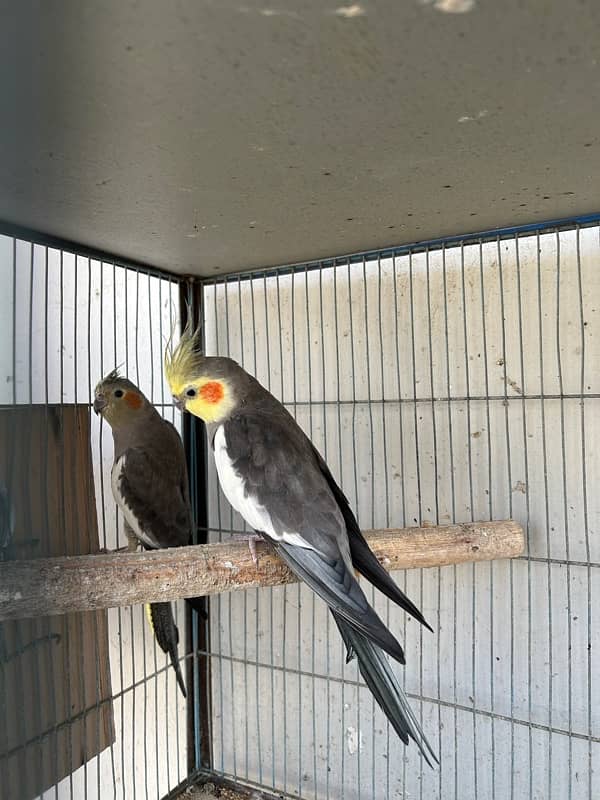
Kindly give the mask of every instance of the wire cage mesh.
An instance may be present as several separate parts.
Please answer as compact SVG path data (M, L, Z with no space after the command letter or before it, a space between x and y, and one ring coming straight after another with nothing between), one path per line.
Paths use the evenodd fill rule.
M17 557L97 552L99 548L113 549L126 542L109 483L114 450L109 427L90 411L97 380L119 364L166 417L179 425L161 372L164 343L178 314L179 286L175 280L2 235L0 258L3 332L2 359L2 410L6 418L0 450L11 453L8 466L20 449L30 450L26 485L17 486L8 468L2 477L18 516L16 542L23 533L40 542ZM43 650L44 638L30 631L41 623L27 620L3 625L13 628L0 677L5 732L0 765L3 798L59 797L161 797L187 776L185 705L177 690L172 672L145 622L142 606L74 615L73 623L56 635L54 648ZM58 519L48 519L55 485L48 477L54 468L61 473ZM74 424L83 430L84 442L70 438L72 410L82 410ZM31 507L42 504L42 530L33 530ZM102 628L106 639L92 652L84 634L89 630L94 641ZM69 468L67 455L75 447L83 453L77 467ZM75 470L92 467L91 485L81 487L81 477ZM26 657L18 652L20 639L33 642ZM54 632L58 623L56 617L45 619L43 626ZM176 604L179 627L184 630L182 604ZM61 532L71 520L73 542ZM109 692L100 679L105 668L109 676ZM51 457L55 437L60 451L57 460ZM39 481L45 486L41 503L36 494ZM41 720L35 710L42 699L45 705ZM84 526L94 529L89 541L84 538ZM79 505L88 507L82 517L73 509ZM38 416L44 421L31 433ZM85 721L79 732L77 720Z
M598 426L598 379L592 364L598 363L598 227L468 243L304 266L293 270L234 276L205 286L206 352L232 355L283 401L324 455L365 529L515 517L527 528L528 554L519 560L407 572L398 579L437 631L433 637L369 589L376 608L406 644L407 665L400 675L442 760L438 771L428 770L415 750L400 745L352 665L344 666L344 649L324 607L306 587L282 587L219 597L211 619L214 768L293 796L321 798L427 797L461 798L594 797L600 790L592 765L599 754L599 726L594 645L599 633L592 617L599 549L594 537L599 509L588 489L598 479L598 459L591 446ZM214 471L210 477L210 527L238 529L242 524L219 493Z
M283 401L323 454L365 529L513 518L527 529L527 554L517 559L397 573L398 583L421 608L436 634L429 634L365 585L376 610L405 644L407 665L397 671L440 761L439 770L429 770L414 748L401 745L351 663L346 666L342 644L323 604L303 585L255 589L212 598L206 634L194 614L185 648L179 645L194 687L190 718L163 653L157 650L139 608L109 610L106 623L109 692L80 653L68 653L75 681L92 683L77 714L94 722L72 736L79 760L62 755L57 729L72 731L69 716L46 726L26 721L20 738L1 740L0 767L15 759L23 785L10 797L127 798L164 796L202 768L283 797L322 798L593 798L599 796L600 722L598 696L598 623L593 605L599 590L599 505L593 489L600 477L600 458L593 445L600 431L600 358L600 228L595 225L467 239L184 284L183 293L202 319L206 353L231 355ZM177 426L162 370L162 349L178 314L183 283L175 277L111 263L4 236L0 238L1 310L5 333L0 364L3 408L13 422L7 429L19 449L14 408L86 406L98 534L97 548L118 545L122 531L108 484L113 447L109 431L88 411L97 379L118 364ZM209 540L217 541L245 527L220 493L210 457L205 488L200 431L191 424L185 430L198 510L207 509ZM38 698L46 699L53 676L32 661L20 677L22 701L31 678ZM26 763L55 779L43 787L27 774ZM2 708L8 710L6 667L2 670ZM105 724L113 732L102 739L91 730ZM109 722L91 714L110 706ZM185 627L182 602L177 608L180 630Z

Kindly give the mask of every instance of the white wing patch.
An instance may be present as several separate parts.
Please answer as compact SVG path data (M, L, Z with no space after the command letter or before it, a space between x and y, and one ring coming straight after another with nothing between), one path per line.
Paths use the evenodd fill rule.
M152 548L156 548L159 546L156 541L147 534L141 527L139 521L126 501L120 490L120 479L126 467L126 452L113 464L111 472L111 485L113 496L125 519L132 529L139 540Z
M262 532L272 539L308 549L314 549L298 532L279 532L275 530L269 513L265 507L260 505L255 498L251 497L246 491L244 479L236 472L228 455L224 429L221 424L214 435L214 457L221 487L227 499L232 506L244 519L249 526L255 530Z

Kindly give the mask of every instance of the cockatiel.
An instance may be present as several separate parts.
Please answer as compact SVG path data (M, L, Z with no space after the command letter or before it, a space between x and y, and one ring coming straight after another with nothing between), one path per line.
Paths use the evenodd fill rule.
M162 417L135 384L123 377L115 369L96 386L93 407L111 426L114 444L114 461L111 474L111 484L114 498L123 515L129 550L134 551L140 543L147 550L190 545L193 525L189 493L185 455L182 441L174 426ZM170 658L182 693L186 697L186 690L178 659L177 649L179 637L170 602L156 602L146 606L147 615L159 645Z
M253 529L273 545L279 556L328 604L346 646L348 661L356 655L362 677L405 745L411 736L430 765L436 758L384 653L405 664L403 648L371 607L355 576L355 569L431 631L419 610L401 591L370 550L345 497L316 448L280 402L230 358L202 356L199 351L199 335L188 326L175 349L168 347L165 356L166 374L176 406L205 420L220 483L226 498Z

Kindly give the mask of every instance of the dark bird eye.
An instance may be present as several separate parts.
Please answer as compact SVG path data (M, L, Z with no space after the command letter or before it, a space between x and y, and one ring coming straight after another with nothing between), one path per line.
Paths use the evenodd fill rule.
M118 398L119 398L123 397L124 393L123 390L119 389L116 389L114 392L114 396Z
M191 398L196 396L196 389L192 388L189 388L186 392L186 396L190 397Z

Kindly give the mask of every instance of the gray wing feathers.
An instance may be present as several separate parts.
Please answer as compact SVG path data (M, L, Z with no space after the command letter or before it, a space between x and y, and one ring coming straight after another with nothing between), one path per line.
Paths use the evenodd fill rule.
M311 444L287 412L271 408L269 414L245 409L243 414L231 417L224 425L227 453L237 474L243 477L247 493L268 511L273 527L278 534L289 533L299 534L309 547L301 547L281 541L275 543L280 555L301 578L351 625L375 641L396 659L404 664L404 655L400 645L369 605L353 573L345 521L336 500L318 464Z
M316 551L277 542L275 548L279 555L297 575L307 583L328 605L332 611L355 629L371 639L402 664L406 663L401 645L385 626L376 613L370 606L360 586L341 558L334 562L324 560Z
M190 541L192 529L192 521L190 507L185 486L185 462L183 462L183 479L181 474L182 468L181 464L177 464L177 459L159 456L145 448L131 447L123 455L123 466L118 482L118 489L122 499L134 517L138 527L143 531L146 543L151 547L162 548L187 545Z
M247 492L262 506L268 509L274 528L279 531L295 532L303 537L308 544L326 556L336 559L343 549L349 555L343 518L335 500L316 464L309 442L293 420L287 416L245 411L242 415L231 417L224 426L228 455L236 472L244 478Z

